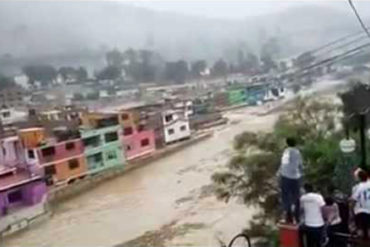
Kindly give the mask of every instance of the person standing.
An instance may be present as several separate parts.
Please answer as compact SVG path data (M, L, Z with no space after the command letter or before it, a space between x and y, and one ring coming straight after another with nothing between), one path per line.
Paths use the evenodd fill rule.
M301 226L302 235L306 241L306 245L304 246L311 247L321 247L323 242L324 226L323 207L325 203L324 199L321 194L314 192L313 186L309 184L304 185L305 194L300 198L300 202L303 218L303 222Z
M327 234L329 238L329 245L327 246L334 247L342 247L346 246L344 240L339 237L335 234L339 233L344 232L342 229L342 220L340 216L339 206L338 205L334 200L332 197L326 197L325 200L325 206L323 206L322 211L324 220L326 224Z
M370 182L368 178L368 173L362 170L357 172L357 176L360 181L360 183L354 187L352 196L351 198L354 202L354 207L353 209L355 217L355 222L357 229L361 230L363 235L364 239L369 240L370 218Z
M285 215L285 219L287 223L293 223L293 212L292 208L294 205L294 217L296 222L299 223L300 213L300 207L299 203L301 180L303 170L303 166L302 157L300 151L296 147L296 140L293 138L287 138L286 143L287 143L287 147L284 151L281 158L281 164L279 169L278 174L280 181L281 197L284 211Z

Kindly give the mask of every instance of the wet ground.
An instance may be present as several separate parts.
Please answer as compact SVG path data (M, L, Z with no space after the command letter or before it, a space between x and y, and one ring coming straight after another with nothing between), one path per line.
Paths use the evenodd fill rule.
M255 107L237 110L225 114L230 120L228 125L217 127L213 137L153 163L107 182L84 194L59 204L50 220L6 240L5 246L29 246L46 247L84 246L219 246L219 240L227 242L245 226L255 210L244 206L235 201L227 203L217 201L212 192L210 177L212 173L223 168L232 153L232 140L235 135L245 130L254 131L265 131L270 130L278 115L258 116L254 115L260 108Z

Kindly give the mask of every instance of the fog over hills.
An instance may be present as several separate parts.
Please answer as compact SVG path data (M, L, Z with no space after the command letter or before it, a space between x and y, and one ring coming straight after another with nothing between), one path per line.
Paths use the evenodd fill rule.
M279 13L236 20L228 20L200 17L135 7L126 3L118 2L86 1L82 2L0 1L0 59L9 56L24 63L36 62L34 63L48 62L58 65L71 63L94 67L102 66L104 52L112 48L125 49L129 47L141 49L150 49L159 51L165 59L206 59L210 61L223 57L229 60L236 59L238 49L258 53L262 43L271 38L277 38L281 46L280 57L293 55L339 37L360 30L355 18L349 10L339 9L328 6L303 6L287 9ZM370 12L363 9L363 13Z

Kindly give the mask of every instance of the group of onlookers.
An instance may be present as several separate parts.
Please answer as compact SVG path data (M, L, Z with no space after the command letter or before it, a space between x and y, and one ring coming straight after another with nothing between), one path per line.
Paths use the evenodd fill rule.
M332 195L324 198L320 193L315 191L314 187L310 183L305 183L302 187L303 169L303 160L300 151L296 146L296 142L294 138L287 138L287 147L282 154L281 163L278 173L280 183L281 197L286 223L294 223L299 224L301 244L307 247L317 247L328 246L337 247L346 246L342 233L348 233L351 220L353 218L355 227L352 233L366 240L369 240L370 218L370 182L369 175L365 170L357 169L354 174L358 183L353 187L352 194L349 199L350 205L347 211L348 217L344 215L335 199L333 199ZM349 218L349 221L343 218ZM352 174L347 175L352 177Z

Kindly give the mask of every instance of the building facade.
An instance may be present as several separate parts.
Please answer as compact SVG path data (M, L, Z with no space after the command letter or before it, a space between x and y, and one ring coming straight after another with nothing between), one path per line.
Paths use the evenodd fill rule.
M169 110L164 110L162 113L163 128L165 143L167 144L186 139L190 138L191 134L190 126L189 124L189 120L184 111L176 110L171 110L173 109Z
M142 115L142 119L139 112L132 110L134 111L120 111L119 116L121 125L123 129L122 134L122 142L127 160L131 160L145 155L149 155L155 151L155 134L154 130L149 127L146 117Z
M84 145L85 150L84 151L86 159L87 165L87 174L93 174L110 168L119 167L123 167L125 162L124 154L122 145L122 141L120 139L120 128L119 124L114 126L111 126L94 129L81 129L81 135L82 141Z

